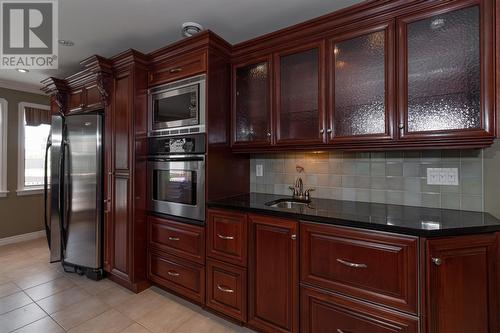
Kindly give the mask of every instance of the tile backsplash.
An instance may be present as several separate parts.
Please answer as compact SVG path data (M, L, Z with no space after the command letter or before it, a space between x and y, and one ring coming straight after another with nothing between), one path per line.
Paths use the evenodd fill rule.
M371 202L480 211L484 211L483 170L483 150L440 150L355 153L351 152L294 152L278 154L259 154L251 157L250 191L255 192L290 195L290 187L299 175L303 180L305 189L314 188L313 197L355 201ZM427 168L458 168L459 185L427 185ZM263 176L256 177L256 164L263 165ZM302 173L297 172L297 165L305 169Z

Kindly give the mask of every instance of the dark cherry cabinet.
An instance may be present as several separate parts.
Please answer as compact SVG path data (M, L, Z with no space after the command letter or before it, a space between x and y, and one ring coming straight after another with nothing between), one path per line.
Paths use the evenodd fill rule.
M271 93L271 80L272 76L271 65L271 57L267 57L248 63L241 63L233 65L233 125L234 130L232 140L233 145L255 146L256 145L268 145L272 143Z
M428 240L426 248L425 265L427 271L426 278L426 328L428 333L466 333L470 332L493 333L499 331L499 273L497 269L499 258L497 240L494 234Z
M323 143L325 134L324 123L324 41L306 45L278 52L274 54L275 85L276 144L290 144Z
M249 300L248 319L248 324L259 331L264 332L298 332L298 245L297 241L298 225L296 221L273 218L259 215L249 215L249 269L248 296Z
M398 103L400 111L399 122L400 137L404 139L416 139L494 136L493 78L493 11L492 2L488 0L479 1L456 1L398 19L399 63L399 92Z
M331 143L341 142L389 139L393 138L394 102L394 56L395 52L394 43L394 22L388 22L340 34L329 40L329 97L329 119L328 138Z

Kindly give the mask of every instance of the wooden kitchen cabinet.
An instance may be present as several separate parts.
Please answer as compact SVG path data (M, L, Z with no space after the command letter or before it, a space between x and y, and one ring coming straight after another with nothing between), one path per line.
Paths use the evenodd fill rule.
M294 221L258 215L249 215L249 258L248 297L249 301L248 318L248 325L262 332L298 332L298 241L298 222Z
M281 145L289 145L323 143L325 138L324 99L324 41L299 46L278 52L274 54L275 89L276 144Z
M466 236L427 240L426 245L425 267L426 271L425 283L426 297L426 333L467 333L471 332L492 333L499 331L499 278L498 265L499 257L497 240L495 234L483 234L485 235Z
M399 135L402 140L468 138L472 141L494 136L494 111L493 44L494 29L492 0L479 0L477 1L455 1L404 16L398 19L398 37L399 47L398 72L399 80L398 85Z
M271 86L272 70L271 66L272 62L271 57L264 57L261 59L254 59L249 62L244 62L233 65L233 104L232 109L233 129L232 142L233 146L263 146L272 144L272 132L271 99L272 93Z
M160 62L154 64L149 72L149 86L154 86L160 84L166 83L185 78L199 74L205 73L207 69L207 52L194 52L192 53L185 53L177 57Z
M380 140L387 140L393 138L394 104L393 97L395 93L394 58L395 51L394 42L394 23L390 21L337 35L328 41L329 53L329 78L330 82L329 91L329 118L328 139L331 144L353 142Z

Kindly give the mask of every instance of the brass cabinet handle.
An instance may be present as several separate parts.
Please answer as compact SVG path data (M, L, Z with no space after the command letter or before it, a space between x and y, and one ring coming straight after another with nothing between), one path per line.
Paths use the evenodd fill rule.
M337 258L336 261L339 262L339 263L352 268L367 268L367 266L366 264L362 264L354 263L348 261L342 260L344 259Z
M234 237L232 236L226 236L219 234L216 235L221 239L228 240L234 240Z
M168 275L173 276L180 276L180 273L173 271L168 271L168 273L167 271Z
M178 241L181 239L178 237L173 237L171 236L167 238L171 241Z
M442 259L438 258L433 258L431 259L434 264L438 266L440 266L442 263Z
M181 72L183 68L181 67L177 68L173 68L168 71L171 73L176 73Z
M219 290L226 293L234 293L234 290L222 285L218 284L217 285L218 290Z

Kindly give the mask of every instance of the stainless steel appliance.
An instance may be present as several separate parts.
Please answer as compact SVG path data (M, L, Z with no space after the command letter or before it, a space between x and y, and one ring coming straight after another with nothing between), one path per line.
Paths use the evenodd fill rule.
M149 208L150 212L170 215L204 222L205 218L205 138L203 134L178 137L155 137L149 138L148 177L148 196Z
M50 250L50 262L62 261L65 268L71 267L76 271L94 279L102 278L102 237L103 225L102 202L102 116L97 113L88 113L63 117L58 115L52 117L52 126L47 145L45 164L45 224Z
M205 105L206 101L205 94L206 88L205 75L200 75L194 77L178 81L153 88L149 90L149 136L157 136L174 135L196 133L205 133Z

